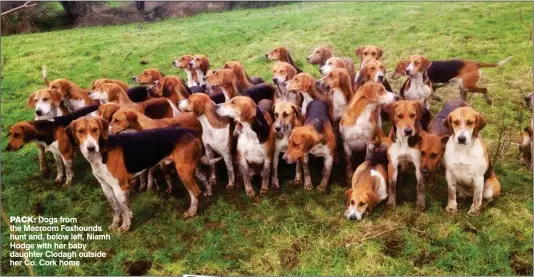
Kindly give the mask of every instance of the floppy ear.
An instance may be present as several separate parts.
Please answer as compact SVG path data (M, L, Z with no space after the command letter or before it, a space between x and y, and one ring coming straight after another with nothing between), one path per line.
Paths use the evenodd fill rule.
M377 54L377 60L381 58L384 52L383 49L379 48L377 48L378 53Z
M363 49L362 48L361 46L359 49L358 47L355 51L356 56L359 57L360 57Z
M432 64L430 60L425 57L423 57L422 60L422 65L424 69L425 72L430 66Z
M31 108L35 108L35 95L37 92L38 91L31 93L28 99L27 105Z
M447 129L448 127L448 131L449 135L453 134L452 122L450 121L452 120L450 115L450 113L444 121L443 119L443 124Z
M447 143L449 138L449 135L443 135L445 136L441 136L441 143L444 148Z
M299 119L297 120L303 123L304 119L302 115L302 111L301 107L295 106L297 105L292 104L292 108L295 114L295 118ZM274 108L273 109L274 111Z
M135 112L131 111L126 111L125 113L126 117L129 122L135 122L137 120L138 116Z
M62 94L58 91L56 90L53 90L49 91L52 100L55 106L59 106L61 102L62 98Z
M373 192L367 192L368 198L368 207L370 211L372 211L376 205L380 202L380 198ZM375 182L378 182L378 178L374 178L376 179Z
M159 82L163 85L163 89L162 91L163 95L170 95L174 90L175 83L174 85L173 82L173 81L169 79L166 81L164 81L164 84L160 82L162 82L163 78L159 80L161 81Z
M189 104L191 107L192 112L197 115L201 115L203 112L203 106L202 106L200 101L189 101Z
M417 112L417 120L421 120L421 119L426 111L425 112L425 108L422 102L418 101L417 100L414 104L416 108Z
M69 95L70 97L71 86L68 82L62 81L60 81L60 85L62 93L64 93L64 95Z
M350 202L351 194L352 196L352 188L350 188L345 191L346 206L348 206Z
M37 132L36 128L33 125L25 124L21 126L21 127L24 133L24 142L26 142L32 140L36 137L37 133Z
M387 104L383 107L383 109L389 116L390 121L393 122L394 117L394 113L395 109L397 103L395 102Z
M68 138L69 138L70 142L76 145L79 144L79 143L76 136L75 137L74 131L76 127L76 124L77 120L73 120L66 128L65 126L65 131Z
M364 86L363 88L362 86L363 92L363 96L369 100L375 102L379 101L376 95L373 91L372 86Z
M475 137L478 136L479 131L483 129L486 125L487 123L483 116L482 115L478 113L477 116L477 121L474 131L473 129L473 134Z
M108 138L109 124L105 119L101 118L98 119L98 120L101 131L101 136L105 141Z

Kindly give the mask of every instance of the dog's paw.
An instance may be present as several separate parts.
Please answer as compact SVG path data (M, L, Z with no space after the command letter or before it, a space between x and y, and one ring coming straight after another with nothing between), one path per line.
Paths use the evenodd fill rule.
M419 212L424 212L426 207L425 202L426 201L417 201L416 204L416 210Z
M326 191L327 186L325 185L319 185L316 189L319 191L323 192Z
M196 213L191 211L187 211L183 213L182 217L185 219L191 218L195 216L196 214Z
M260 195L262 196L266 194L267 194L268 190L268 188L264 187L263 186L260 190Z
M468 215L473 216L479 216L480 214L480 208L476 207L471 207L469 211L468 210Z
M312 190L313 190L313 185L310 183L304 185L304 189L309 191Z
M235 188L235 184L233 183L228 183L226 187L227 190L233 190Z
M271 185L273 189L280 189L279 181L277 180L273 180Z
M396 202L393 200L394 201L388 200L386 204L387 207L390 208L395 208L396 206Z
M294 182L293 184L295 185L299 185L303 183L303 181L302 177L298 176L299 177L295 177Z
M124 225L120 226L117 230L119 232L125 232L129 231L130 227L130 225Z
M457 205L449 204L448 206L447 204L446 211L449 215L453 215L457 213Z
M246 189L246 194L249 198L253 198L255 195L254 189L250 188L252 189Z

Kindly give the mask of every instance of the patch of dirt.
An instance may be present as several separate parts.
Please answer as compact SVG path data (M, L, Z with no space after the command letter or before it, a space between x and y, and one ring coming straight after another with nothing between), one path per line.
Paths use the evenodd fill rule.
M509 259L509 263L512 270L515 274L519 275L523 275L532 276L533 272L533 267L532 260L529 260L528 256L524 257L515 251L512 251ZM532 253L532 249L530 249L526 252L531 253Z
M396 232L393 232L388 235L384 236L384 254L393 258L397 257L401 254L403 247L403 243L404 245L403 239L400 234Z
M152 261L144 260L140 260L136 261L132 261L126 262L126 266L127 266L126 272L131 276L136 276L145 275L152 266Z
M433 263L436 259L436 257L434 253L428 253L428 251L427 250L423 250L414 260L414 265L419 268L423 267L424 265Z
M42 215L44 213L45 209L45 207L41 204L43 203L36 203L33 208L35 213L35 214Z
M303 239L296 239L288 248L280 250L279 254L280 258L280 263L283 269L292 269L298 266L299 262L299 258L298 257L303 250L305 249L306 245L306 241Z

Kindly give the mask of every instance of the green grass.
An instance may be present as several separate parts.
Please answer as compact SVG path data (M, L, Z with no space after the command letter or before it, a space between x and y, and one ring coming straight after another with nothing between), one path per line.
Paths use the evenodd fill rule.
M457 216L449 217L444 212L447 196L443 171L439 172L438 182L427 187L428 210L424 213L415 213L415 189L413 183L401 184L400 205L393 211L381 204L373 214L360 222L350 222L341 217L344 210L343 187L337 184L344 172L335 168L329 193L308 192L285 183L282 190L253 200L247 198L243 189L226 193L222 179L212 199L202 199L200 213L195 219L183 220L180 216L189 203L181 184L171 197L162 192L134 192L131 199L134 216L132 230L125 234L112 234L112 241L89 242L89 249L107 251L109 258L84 261L80 268L34 267L39 275L122 275L126 274L177 275L184 273L228 275L503 275L532 274L532 173L518 162L517 146L512 145L505 155L500 155L495 169L502 185L502 197L485 207L480 217L466 216L471 201L462 202ZM186 53L203 53L208 55L213 66L217 67L229 60L240 60L251 74L270 80L271 63L264 60L263 54L280 45L288 47L301 68L318 76L317 68L305 62L305 58L315 46L331 45L338 54L354 57L354 48L365 43L384 47L384 61L391 72L397 62L411 54L424 54L431 59L462 58L493 63L513 54L513 60L503 68L484 69L480 84L488 88L494 100L494 106L487 106L480 95L469 97L469 102L487 118L488 124L483 133L489 153L495 153L500 125L509 128L512 140L527 123L530 112L522 104L524 95L532 89L532 3L298 3L273 8L205 14L155 23L86 28L2 38L2 132L17 121L32 119L32 111L26 107L27 95L44 85L40 77L41 64L47 64L50 79L67 78L86 88L97 77L109 77L127 80L147 67L155 67L167 74L184 74L171 67L171 59ZM62 189L55 185L52 177L41 177L38 172L37 151L33 144L16 153L2 153L2 204L9 215L76 216L81 225L108 225L111 221L111 211L87 163L80 154L75 159L73 188ZM7 250L9 239L7 228L2 224L2 275L28 274L24 267L9 267ZM436 92L444 99L456 97L459 89L449 86ZM280 177L287 181L292 179L292 170L283 170ZM402 85L399 81L392 84L396 90ZM439 103L434 103L433 111L439 110ZM140 65L141 59L149 62L147 66Z

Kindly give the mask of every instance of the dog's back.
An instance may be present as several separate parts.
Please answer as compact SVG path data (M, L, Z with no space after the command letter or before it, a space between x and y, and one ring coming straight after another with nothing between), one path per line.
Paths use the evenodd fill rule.
M429 78L432 83L446 83L460 74L460 72L465 65L464 61L458 60L448 60L446 61L432 61L432 65L428 68L427 73Z
M306 118L305 125L313 125L318 132L321 133L324 131L324 124L327 123L332 124L332 120L330 116L330 112L329 105L325 101L321 100L312 100L306 108Z

